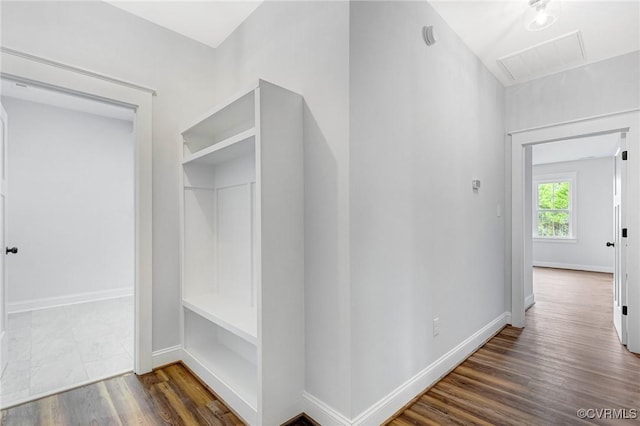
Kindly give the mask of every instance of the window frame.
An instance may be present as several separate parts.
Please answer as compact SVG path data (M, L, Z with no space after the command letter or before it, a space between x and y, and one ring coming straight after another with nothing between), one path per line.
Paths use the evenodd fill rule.
M532 216L532 236L534 241L565 242L577 242L577 172L564 172L564 173L544 174L533 176L532 183L533 202L532 205L533 209ZM558 183L560 182L569 182L569 209L559 209L563 211L568 211L569 215L569 235L565 237L563 236L538 236L538 226L539 212L552 209L539 209L539 197L538 185L546 183Z

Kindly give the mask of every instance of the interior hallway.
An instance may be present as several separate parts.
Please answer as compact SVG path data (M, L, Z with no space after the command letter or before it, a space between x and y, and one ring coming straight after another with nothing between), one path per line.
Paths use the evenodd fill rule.
M619 342L612 321L612 274L542 268L534 268L534 290L537 303L527 311L525 329L507 327L415 402L390 423L396 426L442 424L582 424L586 423L603 424L620 422L612 419L578 419L578 409L627 409L627 416L633 416L632 409L640 410L640 357L629 352Z

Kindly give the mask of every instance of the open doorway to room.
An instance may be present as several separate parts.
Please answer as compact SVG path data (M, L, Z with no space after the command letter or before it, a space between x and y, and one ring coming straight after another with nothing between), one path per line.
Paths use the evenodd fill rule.
M615 231L614 206L616 155L620 151L621 133L610 133L535 145L532 148L532 257L533 275L530 288L525 288L525 308L529 308L538 300L545 304L538 311L553 305L561 306L580 305L586 310L593 311L602 310L601 315L609 317L610 323L613 314L611 310L613 293L615 257Z
M637 132L640 116L635 111L581 120L511 133L512 183L512 298L513 324L525 329L518 337L540 358L539 371L567 383L583 380L585 371L589 371L601 388L610 390L612 404L628 404L632 401L614 391L638 370L639 352L636 318L622 314L622 306L628 304L632 308L637 300L637 263L623 260L636 258L638 248L623 230L637 227L637 209L638 167L630 155L637 150ZM581 154L579 158L565 158L560 161L539 161L546 147L556 156L566 149L577 152L566 143L596 143L598 136L610 137L608 148L606 140L599 138L604 154ZM596 237L592 244L581 250L592 250L592 258L578 251L570 253L557 248L556 257L549 257L552 253L536 253L536 243L547 243L574 247L591 237ZM599 195L600 208L588 203L590 194L585 194L585 190ZM591 229L580 225L590 221L589 214L599 215L601 224L591 223ZM602 156L601 179L593 179L599 174L587 169L596 169ZM535 304L525 313L526 302L533 303L531 294L535 294ZM617 373L622 373L618 378L611 379ZM597 212L583 212L590 208Z
M2 80L2 103L9 117L8 179L10 195L7 207L7 240L18 247L18 253L12 255L7 277L8 345L8 364L2 376L0 399L3 408L134 369L134 284L135 280L134 111L128 108L20 82Z
M617 341L618 350L628 353L620 343L626 344L628 352L640 353L640 316L636 310L640 299L639 290L640 264L625 259L637 259L640 246L633 243L634 230L640 229L640 218L637 214L639 202L637 187L640 183L640 168L637 164L638 157L633 155L638 145L638 130L640 126L640 112L632 110L595 117L548 125L536 128L509 132L511 143L511 265L511 324L517 327L529 326L529 316L525 317L525 297L533 288L533 183L532 162L533 150L537 145L609 134L620 135L621 148L615 156L616 187L614 200L610 200L612 211L615 205L614 240L605 242L614 243L614 284L610 288L613 294L611 315L607 321ZM547 324L546 330L553 326Z
M566 342L582 341L589 334L590 351L601 351L602 362L622 348L614 326L614 276L616 261L616 210L616 155L620 152L622 137L620 131L536 145L532 147L531 163L532 199L532 273L531 288L525 288L525 308L533 308L527 312L527 326L552 331L553 337L559 340L558 345L567 345L568 350L573 349Z

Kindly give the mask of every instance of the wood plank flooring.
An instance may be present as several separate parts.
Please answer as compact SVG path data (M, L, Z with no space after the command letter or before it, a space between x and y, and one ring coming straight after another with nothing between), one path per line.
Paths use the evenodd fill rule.
M640 357L630 353L619 342L612 323L612 275L608 274L540 268L534 268L534 290L537 303L527 311L525 329L507 327L458 367L387 424L394 426L449 424L506 425L609 424L640 423L638 419L614 420L615 416L634 417L634 409L640 419ZM606 412L598 418L581 419L576 415L579 409L596 409L627 410ZM589 411L590 417L597 417L597 413Z
M180 364L174 364L145 375L128 374L78 388L2 411L0 417L2 425L32 426L111 425L184 425L237 426L244 425L228 408L194 378L186 368Z
M536 304L527 313L525 330L507 327L458 367L387 424L394 426L453 424L504 425L611 424L621 424L621 420L605 419L581 419L576 416L577 409L626 409L628 418L633 414L632 409L640 410L640 357L631 354L620 345L612 325L611 275L605 274L535 268L534 274ZM129 374L82 387L0 412L1 425L186 425L240 426L242 422L193 377L183 365L175 364L139 377ZM298 418L288 425L308 426L314 423L305 418ZM637 419L624 422L636 424L640 423Z

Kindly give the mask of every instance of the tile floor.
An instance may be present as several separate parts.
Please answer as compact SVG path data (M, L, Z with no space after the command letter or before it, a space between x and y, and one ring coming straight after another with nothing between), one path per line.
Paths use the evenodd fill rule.
M25 401L132 370L133 366L133 296L12 314L8 315L8 347L9 353L7 367L0 381L0 407L5 408Z

